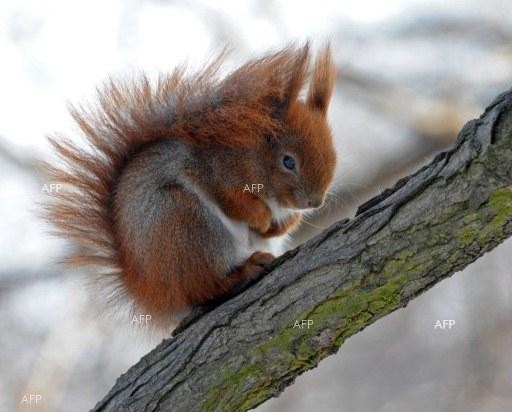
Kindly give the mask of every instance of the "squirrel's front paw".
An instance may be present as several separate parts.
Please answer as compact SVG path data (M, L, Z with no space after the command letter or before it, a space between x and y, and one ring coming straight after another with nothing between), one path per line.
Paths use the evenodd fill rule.
M264 203L259 201L253 203L253 209L250 216L248 220L248 224L251 229L262 234L266 232L271 228L272 220L272 216L271 211L268 206ZM257 253L264 253L262 252L254 252Z
M302 214L298 212L291 215L285 220L281 222L273 222L267 231L260 233L261 236L267 238L276 236L280 236L284 234L288 233L292 230L297 227L300 222Z

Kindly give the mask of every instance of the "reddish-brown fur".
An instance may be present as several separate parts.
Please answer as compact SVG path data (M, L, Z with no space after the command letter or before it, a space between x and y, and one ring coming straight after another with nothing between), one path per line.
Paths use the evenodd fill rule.
M66 139L50 139L63 162L62 166L46 166L51 179L64 184L64 189L55 195L47 210L47 217L56 227L60 235L70 239L81 247L67 261L76 265L97 265L108 270L121 284L122 290L148 311L160 315L182 310L193 304L201 304L229 292L242 279L256 275L270 258L268 254L257 252L240 268L229 276L217 276L207 264L199 264L192 254L180 257L180 264L197 274L171 283L162 275L170 268L163 267L157 251L145 265L146 276L139 276L140 262L134 260L129 248L130 240L122 227L116 227L113 195L124 168L141 150L162 139L177 138L200 147L212 145L243 148L249 152L266 136L279 139L285 133L297 133L305 138L297 156L301 159L303 172L312 185L325 191L331 182L335 160L326 113L334 82L334 68L328 47L317 58L311 77L309 90L305 103L297 99L308 76L309 49L307 45L301 49L287 48L277 53L249 62L220 81L217 75L222 58L216 60L194 75L186 77L184 69L178 69L153 84L145 77L134 83L109 82L99 93L99 109L89 108L72 109L72 115L89 143L83 147ZM280 224L273 222L269 208L258 196L243 193L232 187L220 187L215 193L216 200L231 218L243 220L264 237L277 236L288 232L300 222L300 212ZM157 227L153 236L163 254L173 250L173 239ZM178 221L179 216L174 216L163 223L167 230ZM282 187L283 199L292 206L293 202ZM238 173L234 169L220 173ZM187 196L177 191L173 196ZM280 182L272 182L278 189Z

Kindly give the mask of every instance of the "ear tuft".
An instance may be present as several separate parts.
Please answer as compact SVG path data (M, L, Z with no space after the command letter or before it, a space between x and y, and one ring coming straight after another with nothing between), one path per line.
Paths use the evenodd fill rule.
M315 62L314 68L309 87L306 103L310 109L326 114L331 96L332 96L336 73L336 69L332 59L330 45L328 44L318 55Z
M280 117L297 100L306 80L308 72L310 49L308 41L304 46L298 48L290 46L270 57L267 61L271 62L267 69L266 74L268 81L267 97L271 106L273 107L273 116Z
M234 71L219 83L219 92L225 100L241 102L254 106L255 110L262 112L268 110L271 118L281 118L297 100L308 76L310 49L307 42L301 47L291 45L279 51L248 62Z
M296 101L303 86L307 75L309 59L309 44L307 41L304 46L297 50L290 53L290 57L287 63L284 74L285 78L285 87L283 99L283 105L287 108L294 102Z

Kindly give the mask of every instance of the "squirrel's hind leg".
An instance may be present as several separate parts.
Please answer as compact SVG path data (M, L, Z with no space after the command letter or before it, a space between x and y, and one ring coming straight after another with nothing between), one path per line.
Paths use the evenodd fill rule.
M249 286L253 282L258 279L266 273L266 266L272 262L275 258L271 253L256 251L240 266L227 275L227 278L234 281L234 285L224 297L225 301L226 300L238 294Z
M228 277L242 280L254 280L258 278L265 273L265 266L271 263L275 258L271 253L256 251L245 261L243 265L236 269L228 275Z
M272 254L264 252L256 251L245 261L243 265L237 268L229 274L227 276L226 280L231 283L232 287L228 292L206 304L191 307L188 313L180 322L177 327L173 330L172 335L175 336L200 318L205 314L221 304L245 290L251 283L266 273L266 266L276 258Z

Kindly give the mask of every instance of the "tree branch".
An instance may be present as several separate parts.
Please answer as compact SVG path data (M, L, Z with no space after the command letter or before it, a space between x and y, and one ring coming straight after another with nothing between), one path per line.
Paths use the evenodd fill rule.
M512 90L501 95L489 106L481 117L466 124L452 148L436 157L431 163L361 206L353 219L340 221L316 237L277 259L266 276L239 295L219 306L159 345L121 376L106 397L96 405L95 411L200 411L240 411L250 409L278 394L300 374L315 367L321 359L336 352L346 339L382 317L401 307L438 282L465 267L512 234ZM310 328L294 328L295 320L312 320Z

